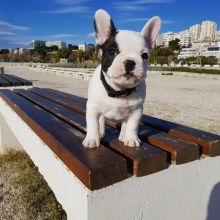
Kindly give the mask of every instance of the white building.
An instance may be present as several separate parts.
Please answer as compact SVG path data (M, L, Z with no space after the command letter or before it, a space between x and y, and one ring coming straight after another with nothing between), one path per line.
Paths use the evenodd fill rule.
M195 48L183 48L178 56L178 59L182 58L197 57L199 53L199 49Z
M189 31L193 41L196 40L198 40L200 38L201 30L201 25L199 24L198 24L191 26L189 29Z
M19 55L30 52L30 49L26 48L19 48L18 51Z
M78 45L78 49L84 51L85 52L94 51L95 48L93 44L89 44L83 43L85 44Z
M215 40L217 29L217 23L212 21L203 21L201 27L201 31L200 38L201 40L205 39L209 38L207 39Z
M180 45L183 46L187 47L192 44L191 36L189 30L184 30L186 31L183 31L179 33Z
M47 47L56 46L60 49L61 49L66 47L66 43L61 41L50 41L46 42L46 45Z
M216 40L220 41L220 31L217 31L216 34Z
M171 32L167 32L158 37L157 42L156 42L158 46L162 46L167 47L169 46L169 42L173 40L178 39L180 40L180 45L183 46L189 46L192 42L190 32L187 30L177 33Z
M179 40L179 36L181 36L177 33L171 32L167 32L163 34L162 33L161 39L162 37L162 44L164 47L168 47L169 46L169 42L176 39L177 37Z
M214 56L220 60L220 47L211 47L209 48L205 51L203 52L203 56L208 56L206 57L210 56Z

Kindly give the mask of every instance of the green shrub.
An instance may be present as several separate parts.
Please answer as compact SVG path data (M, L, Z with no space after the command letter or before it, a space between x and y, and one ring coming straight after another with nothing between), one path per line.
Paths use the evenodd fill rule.
M220 74L220 70L218 69L210 69L198 68L182 67L149 67L149 70L152 71L169 71L173 72L171 71L180 72L187 72L196 73L203 74L201 73L208 74Z

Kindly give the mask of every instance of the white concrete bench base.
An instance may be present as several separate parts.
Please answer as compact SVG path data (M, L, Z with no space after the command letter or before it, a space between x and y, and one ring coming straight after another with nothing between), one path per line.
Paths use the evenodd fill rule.
M212 190L220 181L220 157L211 158L209 157L189 163L181 165L172 165L169 169L144 177L132 177L108 187L99 190L91 191L86 188L78 179L59 159L50 149L0 97L1 131L1 148L10 146L19 142L39 169L40 173L42 174L66 212L69 220L155 220L186 220L190 219L195 220L200 220L205 219L212 212L220 213L209 205L212 204ZM11 141L15 136L17 140ZM9 126L6 130L6 124Z

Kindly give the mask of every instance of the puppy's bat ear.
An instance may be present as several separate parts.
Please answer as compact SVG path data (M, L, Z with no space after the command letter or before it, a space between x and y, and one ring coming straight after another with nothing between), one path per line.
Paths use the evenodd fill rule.
M98 10L97 10L94 16L94 24L96 36L96 41L97 45L102 46L116 31L116 29L110 16L106 11L100 9Z
M154 17L152 17L145 25L141 32L145 39L147 45L150 51L151 50L152 50L155 43L157 37L160 31L161 25L161 21L160 17L156 16Z

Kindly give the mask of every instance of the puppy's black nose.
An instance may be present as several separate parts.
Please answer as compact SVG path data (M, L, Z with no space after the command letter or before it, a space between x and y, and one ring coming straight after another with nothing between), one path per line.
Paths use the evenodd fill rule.
M136 63L132 60L127 60L123 63L125 63L125 68L126 72L130 72L130 71L134 70Z

